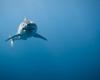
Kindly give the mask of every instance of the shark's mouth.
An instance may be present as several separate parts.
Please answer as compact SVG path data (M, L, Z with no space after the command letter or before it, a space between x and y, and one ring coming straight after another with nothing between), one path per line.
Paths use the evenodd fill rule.
M22 28L27 31L32 31L36 29L32 27L24 27L26 28Z
M30 23L31 24L27 24L27 26L23 28L24 30L29 31L34 31L35 30L36 32L37 28L36 24Z

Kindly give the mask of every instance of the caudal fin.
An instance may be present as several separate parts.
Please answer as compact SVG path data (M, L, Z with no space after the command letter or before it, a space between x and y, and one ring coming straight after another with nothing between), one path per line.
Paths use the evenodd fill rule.
M10 39L10 44L12 48L14 44L14 40L12 39Z
M14 41L11 35L10 34L8 39L5 40L10 42L10 46L13 47L14 43Z

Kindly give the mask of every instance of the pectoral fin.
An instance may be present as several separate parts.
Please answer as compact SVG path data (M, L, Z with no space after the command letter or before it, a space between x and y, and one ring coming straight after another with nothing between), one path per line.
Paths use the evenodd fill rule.
M13 40L19 39L17 38L21 35L19 34L12 36L5 40L8 41L12 39Z
M46 38L41 35L37 33L35 33L34 37L43 39L44 40L48 40Z

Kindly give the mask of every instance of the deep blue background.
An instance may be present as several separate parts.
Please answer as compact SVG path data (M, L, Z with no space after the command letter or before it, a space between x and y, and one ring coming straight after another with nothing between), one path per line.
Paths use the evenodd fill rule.
M100 0L0 0L0 80L100 80L100 27ZM23 21L24 17L28 17L32 20L36 22L38 26L38 33L39 33L49 39L47 40L49 41L44 41L40 39L32 38L25 41L19 41L15 42L14 47L10 47L9 43L5 42L5 39L7 39L9 35L13 35L16 34L19 25L21 21Z

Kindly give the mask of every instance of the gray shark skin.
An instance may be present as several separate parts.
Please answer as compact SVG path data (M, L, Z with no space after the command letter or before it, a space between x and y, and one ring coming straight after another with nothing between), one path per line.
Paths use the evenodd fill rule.
M31 21L27 18L24 19L24 20L19 26L17 34L14 35L9 37L10 38L6 39L6 41L10 41L12 46L13 46L14 41L19 40L27 40L29 38L33 37L42 39L47 41L47 39L41 35L37 33L37 27L36 23L35 23Z

